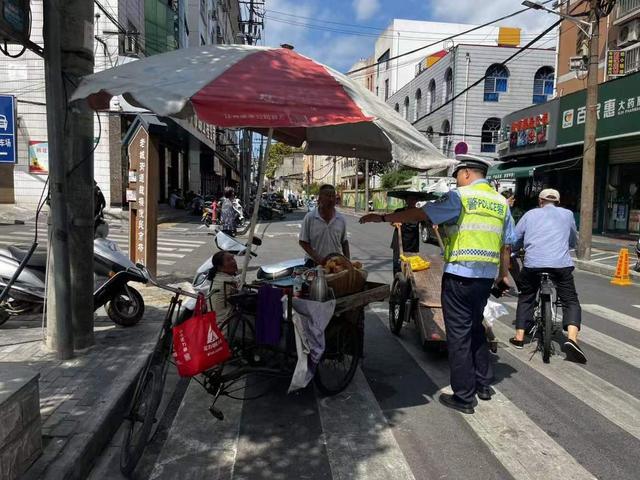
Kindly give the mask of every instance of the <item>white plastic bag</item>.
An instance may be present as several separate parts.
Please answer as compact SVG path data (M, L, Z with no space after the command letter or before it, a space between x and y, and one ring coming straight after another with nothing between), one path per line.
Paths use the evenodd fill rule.
M508 315L509 312L505 306L497 302L490 300L489 299L483 313L485 322L487 323L489 327L493 327L494 321L503 316Z

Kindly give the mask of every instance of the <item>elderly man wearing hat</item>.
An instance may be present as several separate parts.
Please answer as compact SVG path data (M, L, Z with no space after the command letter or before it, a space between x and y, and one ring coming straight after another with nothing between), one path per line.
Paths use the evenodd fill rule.
M435 224L441 225L446 233L444 258L446 263L442 283L442 302L447 338L451 383L454 395L442 394L439 400L446 406L465 413L474 413L475 396L483 400L490 400L494 392L490 385L493 376L489 356L489 350L482 322L484 310L495 279L502 285L507 284L510 255L510 245L514 236L514 226L506 199L495 190L485 178L490 162L472 155L460 155L453 173L459 188L451 191L437 202L387 215L370 214L361 218L360 222L419 222L429 219Z
M509 342L517 348L523 348L526 327L532 325L537 292L540 286L540 272L548 272L555 286L563 308L563 326L569 336L562 346L568 360L580 363L586 363L586 357L576 342L581 323L581 309L575 286L573 274L574 266L569 250L577 244L577 230L573 214L570 210L559 207L560 193L553 189L543 189L539 195L539 207L525 213L516 226L516 237L514 245L517 248L524 247L525 253L524 266L518 278L518 285L520 292L516 315L516 334Z

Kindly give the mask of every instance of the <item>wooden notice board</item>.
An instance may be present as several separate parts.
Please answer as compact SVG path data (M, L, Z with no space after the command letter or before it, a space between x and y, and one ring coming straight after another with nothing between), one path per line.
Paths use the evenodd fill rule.
M129 181L126 196L130 207L129 254L132 261L144 264L153 275L157 275L157 210L159 189L158 180L158 152L156 141L151 138L144 126L140 125L128 145L129 167L128 175Z

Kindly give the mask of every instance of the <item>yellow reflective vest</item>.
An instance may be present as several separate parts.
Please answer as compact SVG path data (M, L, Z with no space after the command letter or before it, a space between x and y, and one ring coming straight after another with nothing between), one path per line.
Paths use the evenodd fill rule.
M504 222L507 220L508 206L504 197L496 192L489 184L483 182L476 184L458 188L458 192L461 198L462 210L456 224L444 227L447 235L444 258L447 263L456 262L485 262L499 265L500 259L500 252L503 241Z

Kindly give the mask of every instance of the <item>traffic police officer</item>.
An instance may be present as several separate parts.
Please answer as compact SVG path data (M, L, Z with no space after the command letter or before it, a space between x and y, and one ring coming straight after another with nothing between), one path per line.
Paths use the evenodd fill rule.
M446 406L465 413L474 413L475 395L482 400L489 400L494 392L490 385L493 376L485 333L482 323L484 310L495 279L504 285L508 283L508 270L511 244L514 238L514 223L505 198L497 193L485 178L490 162L482 158L470 155L460 155L453 172L458 188L453 190L436 202L427 203L423 208L414 208L386 215L370 214L361 218L360 223L377 222L420 222L429 219L435 224L442 225L446 234L445 243L445 265L442 283L442 302L447 338L451 383L453 395L441 394L440 401Z

